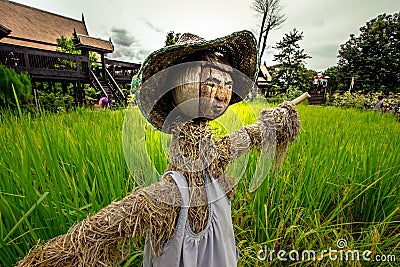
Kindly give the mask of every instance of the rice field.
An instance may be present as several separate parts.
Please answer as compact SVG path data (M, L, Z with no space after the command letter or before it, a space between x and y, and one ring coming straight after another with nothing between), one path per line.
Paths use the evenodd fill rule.
M254 150L249 154L242 169L243 177L239 182L232 210L237 246L240 253L239 266L398 266L400 259L400 124L391 116L382 115L378 112L360 112L356 110L316 107L301 105L297 108L303 125L297 141L293 142L283 163L274 171L270 171L257 191L250 193L248 189L249 183L257 165L258 151ZM80 109L73 113L57 114L45 114L34 118L28 114L15 115L8 112L1 112L0 148L0 266L11 266L28 252L34 245L66 232L71 225L114 201L118 201L133 190L146 177L157 177L157 172L162 172L166 165L165 151L169 138L155 131L147 124L136 107L129 111L129 128L124 122L126 111L95 111ZM241 125L255 122L258 112L267 105L261 101L249 104L235 105L213 125L218 136L236 129ZM330 248L337 251L332 255L341 256L350 251L369 252L370 261L333 258L326 253ZM141 266L142 251L132 251L131 255L120 266ZM317 259L297 257L289 251L306 252L315 251ZM278 257L279 250L287 252L284 257Z

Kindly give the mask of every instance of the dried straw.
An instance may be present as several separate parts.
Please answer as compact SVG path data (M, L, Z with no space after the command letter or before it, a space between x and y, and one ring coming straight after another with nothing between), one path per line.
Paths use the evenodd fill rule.
M165 241L172 237L176 218L179 212L180 196L178 189L174 184L168 182L162 181L143 190L138 190L132 193L119 202L113 202L109 205L93 215L75 225L65 234L50 240L45 244L34 247L27 256L16 265L19 266L113 266L126 257L127 253L125 248L134 243L128 242L129 238L138 238L143 235L146 229L153 242L156 247L160 247ZM160 195L167 201L161 202L151 197L153 195ZM174 206L166 205L172 201L176 201Z
M297 111L295 109L295 105L290 102L284 102L272 111L273 116L276 130L276 139L277 143L276 150L276 160L277 164L281 163L288 150L289 143L295 140L299 132L300 128L300 122ZM269 137L263 137L262 140L267 140ZM261 128L261 132L265 133L266 131ZM263 112L260 117L263 118Z

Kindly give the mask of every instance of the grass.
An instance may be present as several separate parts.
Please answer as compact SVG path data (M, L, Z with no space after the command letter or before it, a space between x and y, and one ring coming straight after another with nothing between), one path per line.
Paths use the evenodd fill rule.
M299 105L298 110L303 124L299 138L292 144L284 162L276 172L270 172L257 192L249 193L247 189L257 163L258 151L252 151L234 170L246 167L244 178L240 180L233 205L233 219L237 244L241 255L239 266L287 266L291 263L300 266L342 266L343 262L329 260L302 262L281 262L276 258L260 262L256 253L265 248L272 250L315 250L319 253L328 248L337 249L336 241L344 238L347 242L346 249L371 250L374 255L397 255L397 262L350 262L348 266L396 266L400 259L400 186L398 182L400 175L400 127L393 117L378 113ZM126 111L129 115L124 126L125 111L99 111L79 110L75 113L49 114L34 118L27 114L14 115L8 112L1 113L0 152L0 266L10 266L27 253L32 246L66 232L72 224L97 211L111 202L121 199L138 185L145 185L156 179L166 166L164 149L168 146L169 138L153 130L145 121L137 109ZM213 125L222 135L254 121L265 103L259 102L246 107L243 103L233 106L231 110ZM131 257L122 266L141 266L141 251L133 251Z
M298 108L302 122L302 131L298 140L293 143L284 163L276 174L270 173L263 185L254 195L248 194L241 189L243 202L235 203L234 218L250 210L255 211L248 227L239 227L243 223L235 222L243 236L238 240L245 240L249 233L254 237L253 251L249 256L245 254L242 260L242 266L256 266L261 263L253 257L263 245L274 251L284 250L286 251L312 249L318 251L329 248L336 249L336 241L344 238L347 242L347 249L356 249L362 251L368 249L379 253L399 255L400 235L399 231L400 211L400 187L397 182L400 176L399 125L392 117L373 112L360 113L354 110L302 106ZM334 262L325 259L326 266L341 266L342 262L338 261ZM278 266L280 262L275 258L272 266ZM306 264L314 266L316 262L310 262ZM244 249L249 250L247 242Z
M133 189L133 182L125 164L121 144L122 121L124 117L123 112L85 112L57 115L47 115L33 120L28 114L19 118L4 114L1 118L2 124L8 126L2 128L0 142L0 177L0 219L0 260L4 266L10 266L36 243L66 232L73 223L86 217L88 213L93 213L108 204L113 200L120 199Z

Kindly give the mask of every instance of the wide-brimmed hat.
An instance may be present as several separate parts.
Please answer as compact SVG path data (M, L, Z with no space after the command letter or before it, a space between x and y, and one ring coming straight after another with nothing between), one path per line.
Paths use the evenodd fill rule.
M137 95L138 106L147 120L157 128L165 132L169 132L164 123L167 117L174 108L174 106L171 92L160 87L166 82L165 75L157 75L167 69L183 62L185 58L191 55L203 52L217 52L223 55L229 64L237 73L232 77L234 81L234 88L232 97L229 105L242 101L247 95L254 84L258 68L258 54L256 42L254 35L248 31L236 32L224 37L208 41L196 35L189 33L182 34L176 44L165 47L150 54L144 62L139 74L140 80L140 84ZM152 81L151 77L156 77L159 76L156 81Z

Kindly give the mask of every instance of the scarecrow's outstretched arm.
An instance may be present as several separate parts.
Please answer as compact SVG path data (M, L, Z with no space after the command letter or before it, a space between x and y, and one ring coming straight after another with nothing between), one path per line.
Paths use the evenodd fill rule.
M37 246L31 250L29 254L16 265L19 266L105 266L112 263L117 263L116 259L120 259L124 257L124 244L127 238L137 238L143 236L146 229L150 237L157 236L158 240L153 240L154 247L159 245L162 240L166 240L172 236L176 217L180 204L174 205L168 205L158 199L157 196L164 198L170 196L174 196L175 201L180 202L179 191L175 184L165 181L161 182L140 190L135 191L120 201L112 203L95 214L80 222L75 225L65 234L57 237L49 241L43 245Z
M237 131L224 136L221 140L216 141L216 146L222 161L226 164L229 162L234 160L250 150L250 148L257 146L262 146L267 149L276 147L280 152L284 152L289 142L293 141L298 134L300 126L298 115L295 109L295 105L291 102L285 102L276 108L263 110L259 119L253 124L243 127Z
M289 142L293 141L299 132L300 124L298 115L295 109L295 105L291 102L286 102L273 109L264 109L261 113L260 118L253 124L243 127L237 131L227 135L215 142L219 157L220 168L225 169L228 163L234 160L250 150L250 148L258 146L267 150L276 149L276 154L274 150L271 155L275 155L275 159L278 164L281 161L287 149ZM230 180L226 176L225 181L220 181L221 184L228 196L233 196L235 190L234 182Z

